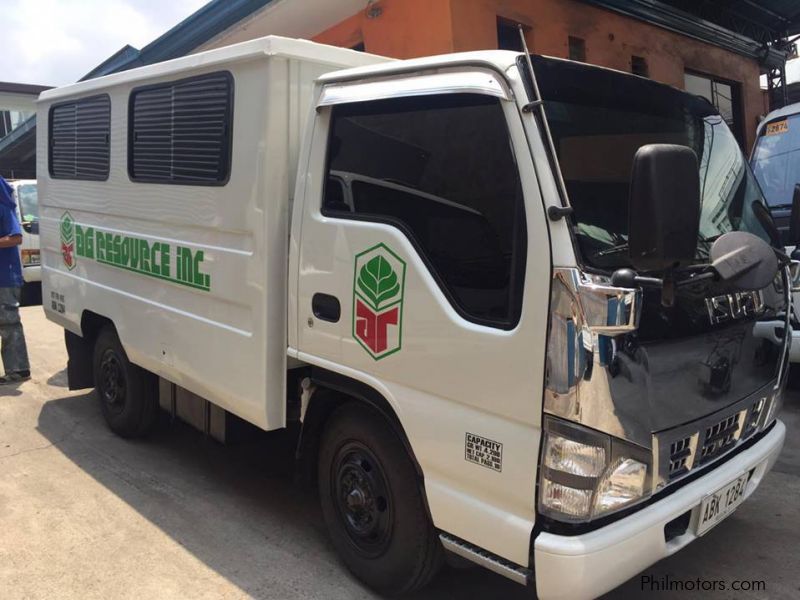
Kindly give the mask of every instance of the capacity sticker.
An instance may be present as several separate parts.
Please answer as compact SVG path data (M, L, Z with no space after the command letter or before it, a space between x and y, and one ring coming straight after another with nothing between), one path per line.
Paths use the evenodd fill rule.
M471 433L467 432L465 436L465 460L493 470L498 472L502 472L502 458L503 444Z

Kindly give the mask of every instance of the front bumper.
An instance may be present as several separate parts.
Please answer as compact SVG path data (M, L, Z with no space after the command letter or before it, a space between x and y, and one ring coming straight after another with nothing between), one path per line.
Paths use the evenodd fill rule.
M649 506L603 528L579 536L563 536L542 532L536 538L534 544L534 568L537 594L540 599L574 599L595 598L613 589L658 561L676 552L697 538L695 531L699 507L704 497L729 483L745 472L754 469L744 496L750 496L774 463L783 445L786 429L779 419L775 425L761 440L711 471ZM667 542L664 530L665 525L688 511L692 511L690 526L684 534Z

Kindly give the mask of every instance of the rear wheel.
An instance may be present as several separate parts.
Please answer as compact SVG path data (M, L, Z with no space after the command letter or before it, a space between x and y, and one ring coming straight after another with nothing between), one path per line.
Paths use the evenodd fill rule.
M322 438L319 460L319 487L323 513L335 547L350 570L369 586L385 594L402 594L421 588L436 574L442 562L443 552L435 530L429 519L415 469L400 439L384 419L371 409L352 403L341 407L332 415Z
M156 376L133 364L129 361L113 327L107 326L99 334L95 342L94 355L94 372L95 386L105 419L112 431L123 437L139 437L148 434L152 429L156 421L158 412L158 382Z

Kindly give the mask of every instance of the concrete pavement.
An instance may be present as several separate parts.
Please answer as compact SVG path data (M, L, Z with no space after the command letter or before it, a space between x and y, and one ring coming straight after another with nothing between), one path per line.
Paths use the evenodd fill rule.
M0 599L185 598L344 599L377 597L347 574L332 551L314 493L293 486L288 470L290 450L279 432L245 447L223 447L180 424L161 427L151 439L132 442L117 438L107 430L92 393L67 391L62 331L44 319L40 306L22 309L35 378L17 387L0 388ZM789 441L775 468L755 494L718 528L645 573L654 579L765 580L767 590L754 593L723 592L711 597L797 598L800 591L800 393L790 394L783 417L789 429ZM530 598L529 592L483 569L446 570L415 599ZM605 598L644 597L637 577ZM685 592L661 592L660 598L684 598Z

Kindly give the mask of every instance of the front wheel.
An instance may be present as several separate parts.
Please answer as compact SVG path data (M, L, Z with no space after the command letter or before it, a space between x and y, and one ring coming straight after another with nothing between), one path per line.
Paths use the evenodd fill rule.
M416 471L400 439L386 421L373 410L351 402L339 408L331 417L322 437L319 460L319 487L324 517L335 547L350 570L367 585L385 594L393 595L407 593L423 587L437 572L442 562L443 552L437 535L428 515Z
M95 342L93 366L96 392L99 399L104 417L111 430L122 437L140 437L148 434L156 422L158 413L158 381L156 376L130 362L113 327L107 326L99 334Z

